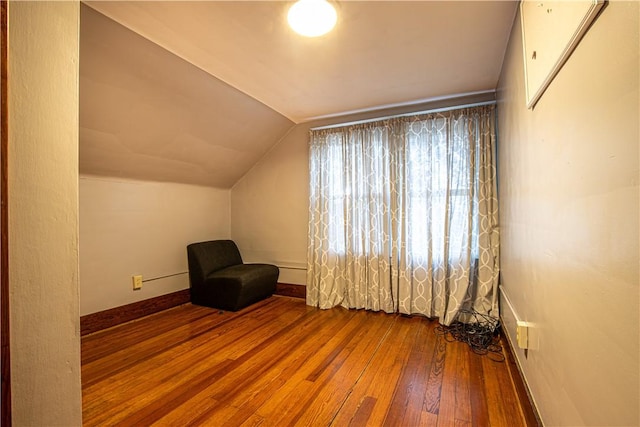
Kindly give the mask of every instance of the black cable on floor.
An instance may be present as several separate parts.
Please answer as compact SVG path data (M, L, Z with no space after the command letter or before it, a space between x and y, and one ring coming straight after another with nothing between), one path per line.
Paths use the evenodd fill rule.
M489 359L499 362L503 362L505 357L500 344L500 323L498 319L479 313L474 310L460 310L458 317L466 320L467 322L455 321L449 326L439 325L435 327L435 333L442 336L448 341L458 341L467 343L474 353L482 355L488 355Z

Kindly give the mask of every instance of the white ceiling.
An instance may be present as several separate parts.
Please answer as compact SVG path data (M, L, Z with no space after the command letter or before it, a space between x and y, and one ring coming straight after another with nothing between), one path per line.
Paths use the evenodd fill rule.
M311 39L296 35L286 24L286 13L291 2L261 1L131 1L85 1L94 11L83 6L81 21L81 173L194 183L228 188L252 166L293 124L344 113L422 102L430 99L495 89L515 12L517 1L337 1L338 26L326 36ZM240 131L249 120L258 124Z
M495 88L517 3L512 1L336 1L339 18L336 28L324 37L307 39L294 33L286 23L286 14L291 2L271 1L122 2L88 1L90 6L200 68L274 109L295 122L305 121L322 116Z

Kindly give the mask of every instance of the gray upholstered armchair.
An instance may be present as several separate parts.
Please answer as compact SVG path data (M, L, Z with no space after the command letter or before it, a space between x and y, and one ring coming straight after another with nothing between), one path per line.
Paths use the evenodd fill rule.
M267 264L244 264L236 244L230 240L218 240L189 244L187 250L192 303L225 310L236 311L270 296L275 292L279 271L278 266Z

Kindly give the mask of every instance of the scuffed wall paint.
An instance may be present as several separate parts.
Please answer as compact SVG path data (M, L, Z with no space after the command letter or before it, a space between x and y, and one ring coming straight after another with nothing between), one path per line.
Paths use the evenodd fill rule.
M544 423L551 426L602 425L639 425L639 329L639 166L639 2L610 2L556 77L533 110L526 109L519 15L515 21L498 88L501 243L502 285L518 315L535 326L535 349L516 354ZM515 343L515 331L507 325L511 341Z

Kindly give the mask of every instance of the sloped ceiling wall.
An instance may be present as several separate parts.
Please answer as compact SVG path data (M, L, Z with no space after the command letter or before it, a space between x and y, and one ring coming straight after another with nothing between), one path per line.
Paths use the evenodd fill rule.
M80 61L80 174L193 184L229 188L298 123L357 112L369 112L396 106L417 105L439 99L485 93L495 89L517 1L335 1L340 20L333 32L314 40L298 36L286 24L286 13L291 1L85 1L81 8Z
M338 23L330 33L318 38L301 37L289 28L286 16L293 1L85 1L89 6L265 104L297 123L359 111L427 101L433 98L495 89L517 1L394 1L357 1L331 0L338 13Z
M81 8L80 63L80 173L156 181L163 181L229 188L276 142L295 124L290 120L247 95L83 4Z

